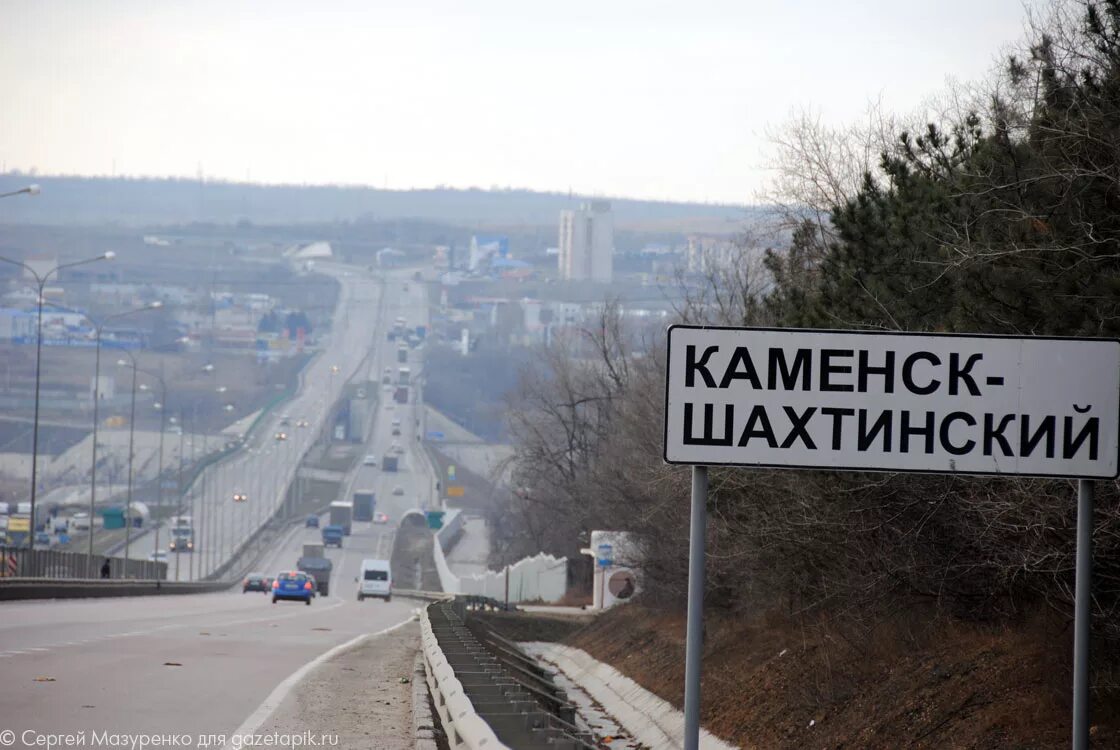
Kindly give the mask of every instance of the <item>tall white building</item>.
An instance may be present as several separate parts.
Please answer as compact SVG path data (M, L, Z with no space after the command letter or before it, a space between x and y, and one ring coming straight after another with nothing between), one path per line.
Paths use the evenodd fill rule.
M593 201L581 205L579 209L561 211L559 226L559 273L566 280L581 280L602 283L611 283L613 273L613 219L609 201Z

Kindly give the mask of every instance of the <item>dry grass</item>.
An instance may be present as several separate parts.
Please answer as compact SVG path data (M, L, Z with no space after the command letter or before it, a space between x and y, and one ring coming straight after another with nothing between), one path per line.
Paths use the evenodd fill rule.
M1062 748L1068 745L1069 633L1056 618L1043 614L1013 627L978 627L935 616L930 610L917 609L876 619L869 625L823 619L800 621L771 612L750 617L713 616L708 619L704 659L704 727L742 747L931 748ZM608 613L566 641L611 664L672 704L683 704L684 616L630 605ZM1095 703L1096 741L1103 747L1119 741L1116 706L1101 694Z

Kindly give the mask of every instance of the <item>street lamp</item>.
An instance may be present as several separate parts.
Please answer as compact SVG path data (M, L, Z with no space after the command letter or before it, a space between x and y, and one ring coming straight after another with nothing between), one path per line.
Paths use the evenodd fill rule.
M40 194L41 190L39 184L33 184L23 188L9 192L0 194L0 198L10 197L22 194L26 194L30 196L34 196Z
M95 499L97 456L97 444L100 392L100 353L102 333L106 324L113 320L119 319L142 312L160 308L163 303L156 301L139 308L125 311L105 318L99 323L94 322L92 318L86 317L95 324L96 332L95 357L95 374L93 388L93 438L91 472L90 498L89 515L91 525L88 544L87 563L87 577L92 577L93 569L93 520L95 512Z
M110 251L92 258L58 265L41 276L35 269L25 263L0 256L0 261L22 267L36 279L38 289L37 304L36 356L32 459L30 506L30 532L27 545L32 549L35 530L35 514L37 471L37 454L40 400L43 298L45 285L51 276L66 268L70 268L102 260L112 260L115 256L114 252ZM26 193L33 195L38 193L38 186L31 186L13 194ZM90 521L90 532L92 536L93 520L91 516Z
M129 424L130 428L129 435L129 452L125 520L126 525L124 555L124 568L126 577L129 561L130 535L132 524L131 514L133 499L132 489L133 483L134 435L137 380L137 362L131 353L126 350L124 352L130 360L119 359L117 362L118 366L131 366L132 370L131 398Z
M156 507L162 510L163 484L162 474L163 470L164 442L164 435L166 424L166 413L167 393L166 382L160 374L150 371L137 368L139 372L154 378L161 384L161 400L154 403L153 407L160 410L160 425L157 472L157 502ZM159 541L160 523L154 523L154 551L159 552ZM147 386L142 384L140 388L147 391Z

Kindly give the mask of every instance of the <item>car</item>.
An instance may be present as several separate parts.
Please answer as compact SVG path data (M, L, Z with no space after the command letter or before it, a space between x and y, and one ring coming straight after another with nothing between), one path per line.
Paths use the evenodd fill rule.
M305 528L319 528L319 517L316 515L309 515L305 521Z
M80 512L74 514L70 519L70 523L75 530L90 530L90 517L88 513L84 512Z
M290 416L286 414L281 416L279 424L282 426L286 426L290 425Z
M391 422L392 427L400 427L402 423L402 421L400 417L394 417Z
M287 434L283 431L275 433L275 441L283 441L287 439Z
M391 452L399 454L403 454L404 450L400 443L393 441L391 448Z
M235 493L232 498L234 502L246 502L248 499L248 495L244 493Z
M50 534L44 531L40 531L35 534L35 541L34 539L36 545L47 546L51 545L51 539Z
M395 496L403 496L404 492L403 488L399 485L395 485L391 493Z
M386 513L380 512L376 512L373 517L373 524L386 524L389 522L389 518Z
M394 402L392 401L388 401L385 406L386 410L390 410L391 411L395 409Z
M168 553L164 550L157 550L149 555L148 560L154 562L167 562L168 558Z
M390 561L382 559L366 559L362 561L358 583L357 600L362 601L368 597L382 598L387 602L391 602L392 577Z
M249 573L243 581L243 594L252 591L258 591L264 593L268 593L271 589L270 581L263 573Z
M392 431L392 436L400 436L401 434L401 429L398 427L393 427L391 433Z
M377 459L375 454L366 454L363 459L363 465L370 466L377 466Z
M282 600L304 601L309 607L315 594L315 584L311 576L301 571L286 571L278 574L272 584L272 603Z
M394 386L390 383L388 382L387 381L383 387L383 391L389 393L390 393L394 390Z
M301 419L297 421L297 427L305 428L310 426L309 421L305 419Z

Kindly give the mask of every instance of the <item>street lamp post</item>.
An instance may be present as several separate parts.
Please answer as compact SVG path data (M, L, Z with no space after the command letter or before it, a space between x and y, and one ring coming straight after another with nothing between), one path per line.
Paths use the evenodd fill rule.
M157 471L157 508L162 510L163 484L163 477L164 437L166 421L167 390L165 381L161 374L137 368L140 372L157 380L161 387L161 400L154 405L160 412L160 426ZM159 552L160 524L153 522L154 530L154 552ZM141 385L141 389L147 390L146 385Z
M95 356L95 374L93 386L93 434L89 514L90 524L87 559L87 577L93 577L93 550L96 480L97 458L97 446L100 392L100 354L102 334L105 326L108 322L141 312L161 307L161 303L157 301L140 308L130 310L106 317L99 323L94 323L96 331Z
M176 516L182 516L183 494L183 456L185 433L185 421L183 417L183 410L181 407L177 423L179 427L178 471L177 479L178 489L178 498ZM175 581L180 581L180 570L181 544L176 539L175 572ZM176 418L172 417L173 423Z
M125 351L131 363L132 373L131 396L129 424L129 450L125 518L125 527L124 567L126 576L129 562L130 542L132 522L131 516L133 500L133 474L135 413L137 381L137 370L135 358L129 352ZM130 363L120 358L117 364L124 367Z
M40 400L42 333L42 319L44 288L50 277L64 269L102 260L112 260L116 254L111 251L92 258L58 265L42 276L34 269L25 263L0 256L0 262L4 262L22 267L36 279L38 289L37 302L36 353L32 459L30 502L30 533L28 539L28 548L33 548L35 529L35 509L37 489L37 454ZM4 197L25 192L33 195L38 193L38 186L33 186L0 196ZM92 534L93 519L90 520Z

